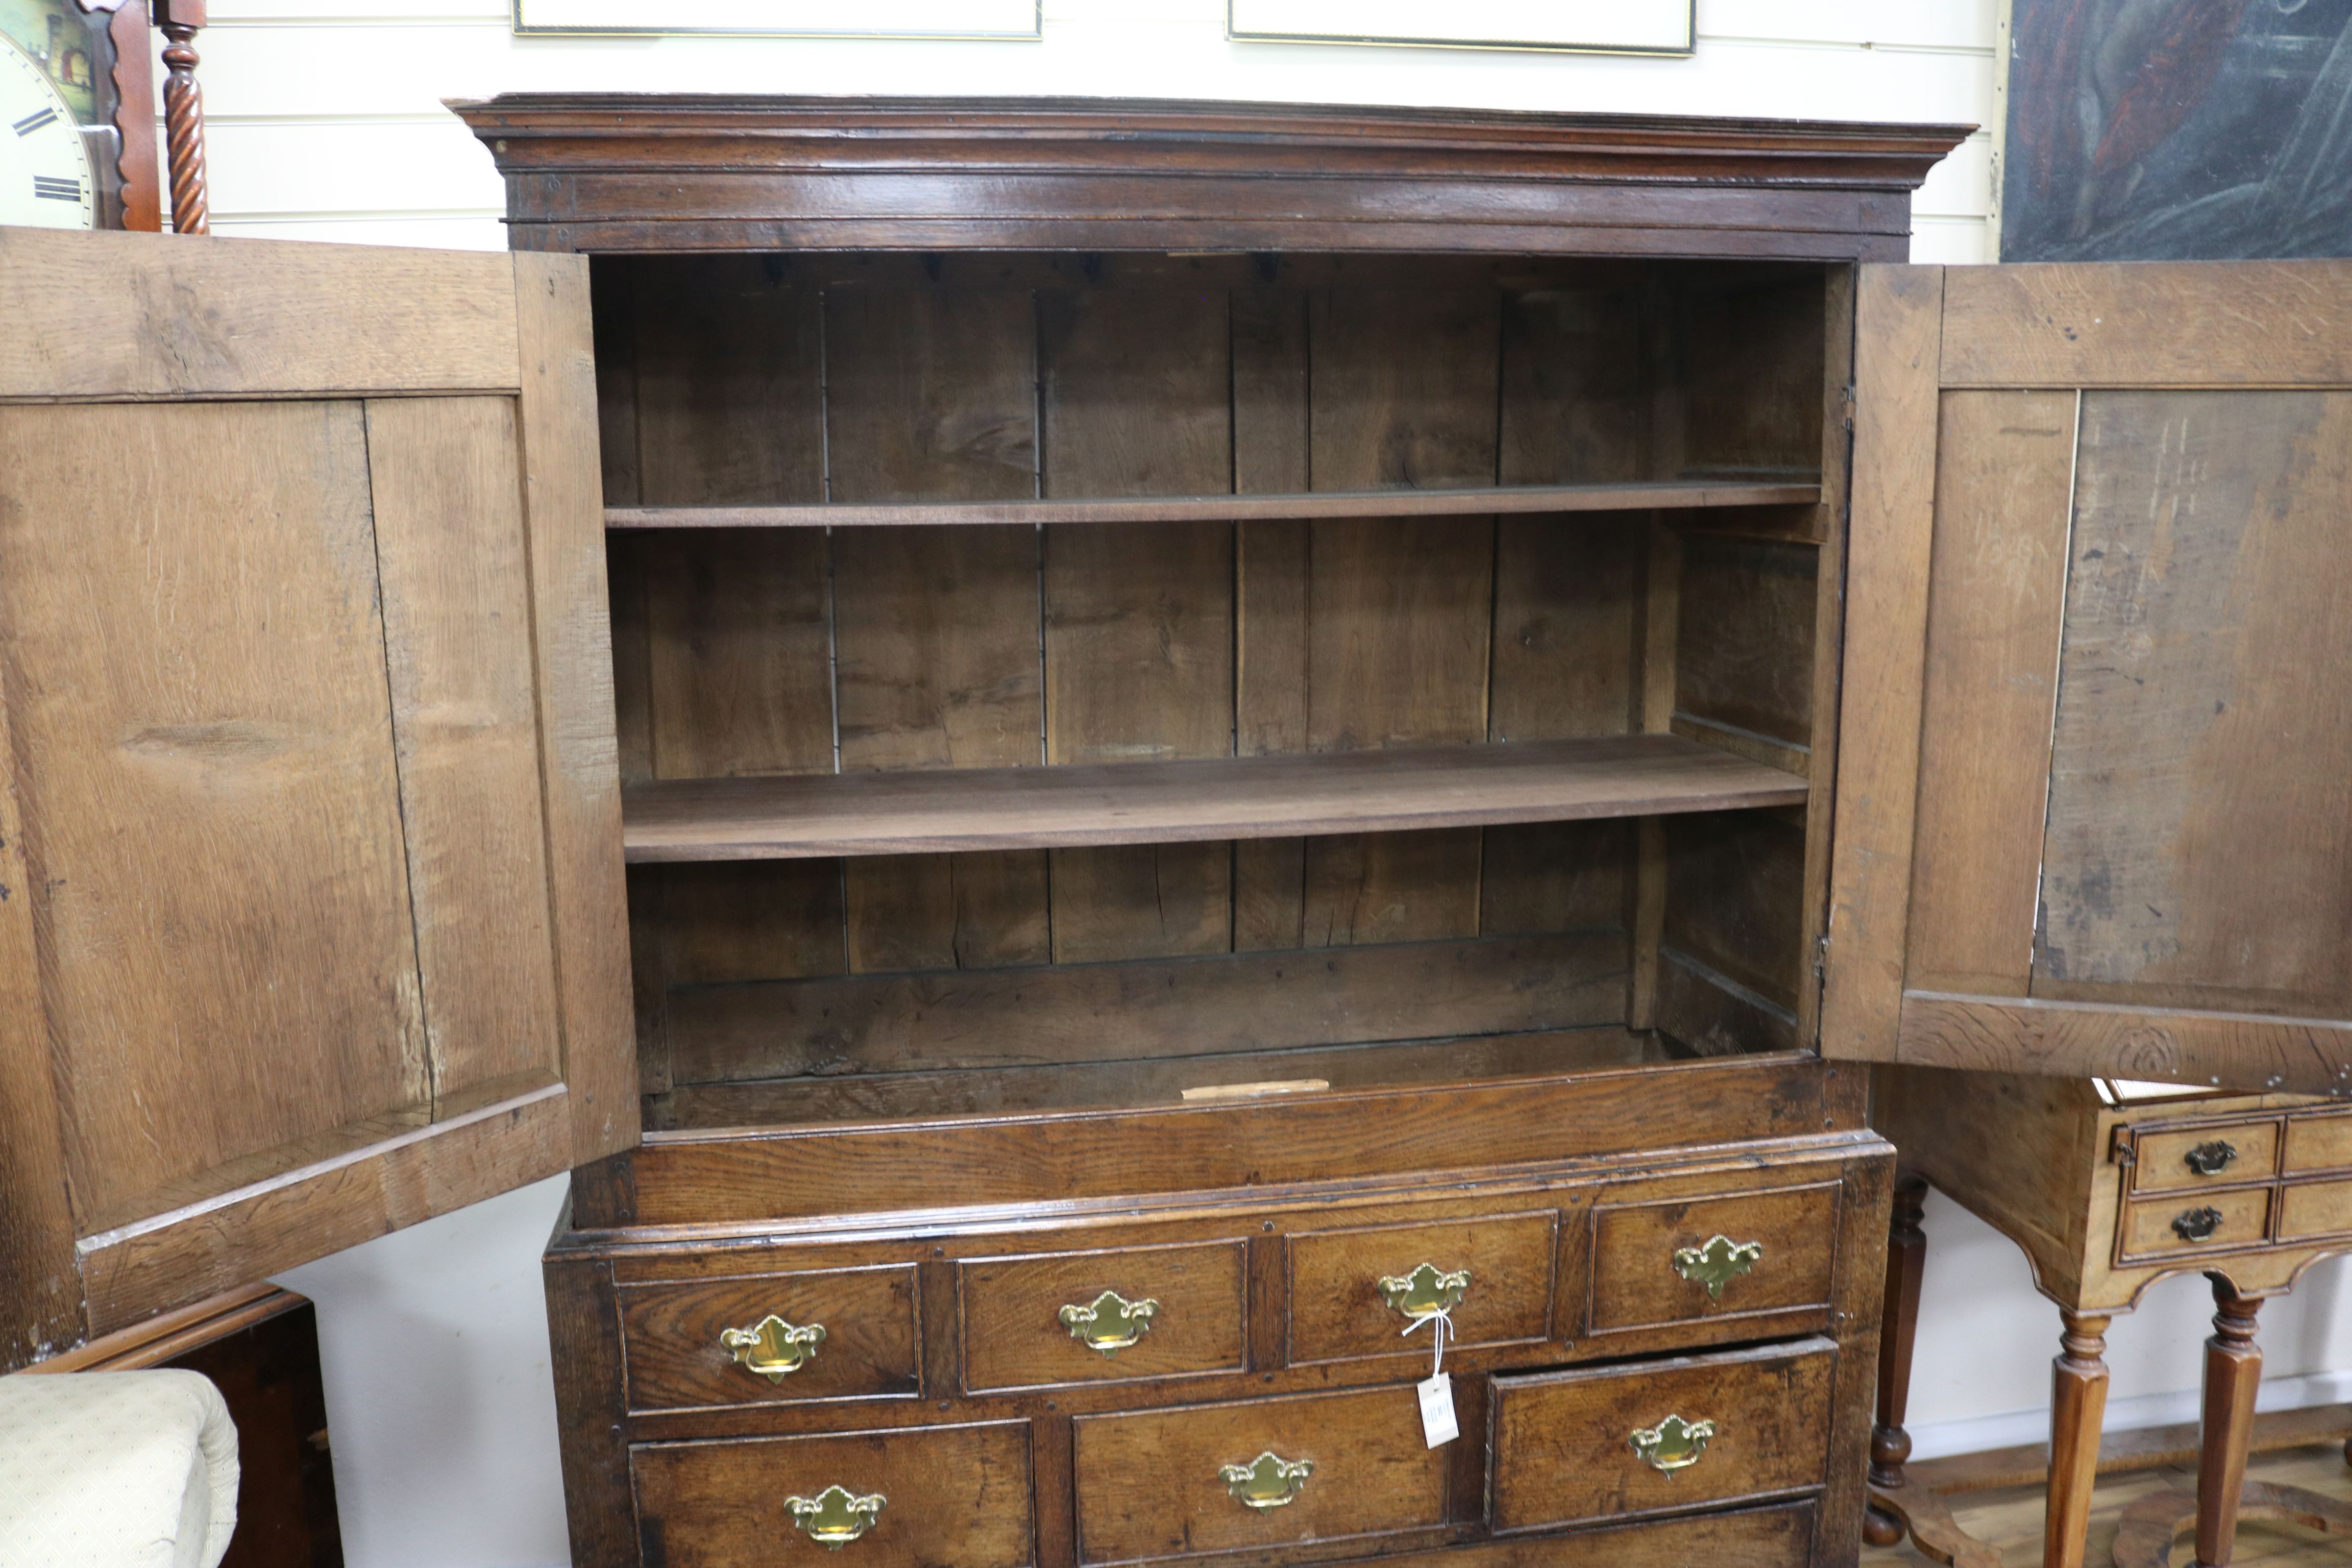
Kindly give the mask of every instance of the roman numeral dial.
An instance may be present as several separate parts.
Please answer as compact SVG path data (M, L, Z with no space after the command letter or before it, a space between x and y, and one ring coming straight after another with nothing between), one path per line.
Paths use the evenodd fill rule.
M5 35L0 35L0 123L8 129L0 138L0 225L85 228L96 226L96 169L74 113L37 62Z

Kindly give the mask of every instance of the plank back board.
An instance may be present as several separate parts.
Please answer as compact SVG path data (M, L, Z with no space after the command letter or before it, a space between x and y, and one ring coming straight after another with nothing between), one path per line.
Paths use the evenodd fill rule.
M1882 504L1855 521L1854 573L1864 582L1898 562L1924 566L1916 589L1857 605L1847 647L1846 761L1838 789L1838 910L1830 958L1829 1053L1948 1067L2155 1079L2243 1089L2352 1095L2352 537L2340 526L2352 476L2352 264L2293 262L1865 270L1856 489Z

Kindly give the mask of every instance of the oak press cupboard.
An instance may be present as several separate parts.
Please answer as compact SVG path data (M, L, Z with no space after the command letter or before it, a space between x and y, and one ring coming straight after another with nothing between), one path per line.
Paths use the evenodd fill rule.
M523 1182L574 1172L545 1271L575 1560L586 1568L844 1562L991 1568L1155 1561L1840 1564L1858 1552L1894 1152L1869 1125L1872 1062L2126 1077L2331 1096L2352 1088L2352 269L2336 264L1907 268L1910 194L1962 129L1110 101L515 97L457 106L508 181L511 256L0 232L0 1237L12 1363ZM1443 1309L1458 1438L1426 1447L1417 1397Z

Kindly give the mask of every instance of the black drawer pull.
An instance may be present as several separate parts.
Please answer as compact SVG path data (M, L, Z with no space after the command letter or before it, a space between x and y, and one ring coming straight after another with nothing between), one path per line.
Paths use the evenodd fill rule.
M2200 1176L2212 1176L2221 1173L2237 1159L2238 1152L2230 1142L2219 1139L2199 1144L2186 1152L2183 1157L2185 1165L2193 1173Z
M2192 1243L2200 1242L2212 1237L2221 1226L2223 1217L2220 1210L2209 1205L2186 1211L2174 1218L2170 1226L2183 1241Z

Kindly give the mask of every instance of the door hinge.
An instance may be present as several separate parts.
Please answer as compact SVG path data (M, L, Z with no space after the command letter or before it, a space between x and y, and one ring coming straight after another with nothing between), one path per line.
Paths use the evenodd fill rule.
M1826 931L1817 936L1812 968L1816 980L1825 984L1827 964L1830 948L1830 936Z
M1856 390L1854 383L1849 382L1841 388L1842 415L1843 428L1850 432L1854 428L1854 412L1856 398Z

